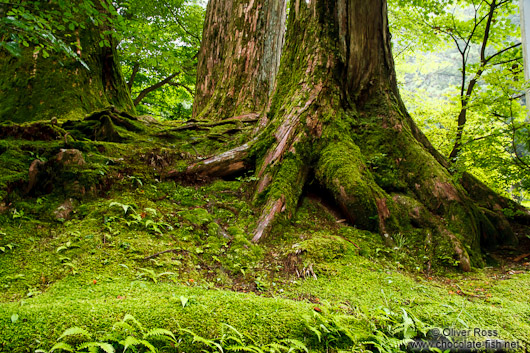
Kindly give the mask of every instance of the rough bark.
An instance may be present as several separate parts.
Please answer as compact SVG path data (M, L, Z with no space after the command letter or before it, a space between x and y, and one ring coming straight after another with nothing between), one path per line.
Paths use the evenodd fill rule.
M78 29L70 33L82 46L78 51L80 58L88 65L89 71L79 62L63 53L50 53L51 57L45 58L31 47L24 49L21 57L15 57L0 49L0 71L2 75L0 82L0 95L2 99L0 106L0 121L10 120L16 122L47 120L53 117L80 119L88 113L111 105L132 113L134 109L127 86L123 78L115 47L99 46L100 36L104 28L96 27L88 18L85 23L86 29ZM52 7L53 3L42 5ZM112 44L113 39L106 37Z
M211 0L208 4L202 44L199 56L197 94L194 101L193 114L195 118L225 119L230 117L263 110L273 87L279 65L284 36L286 7L285 0L258 0L254 1L232 0Z
M253 161L258 179L255 199L262 211L252 239L256 242L266 239L279 219L290 217L294 213L305 183L310 180L328 191L351 223L357 227L380 233L390 245L393 241L393 236L400 233L425 250L431 258L449 258L466 271L483 264L480 247L517 242L501 210L478 206L461 185L456 182L448 170L446 161L434 149L409 116L400 98L396 82L388 28L386 1L342 0L327 1L321 0L303 1L292 1L285 45L274 92L269 102L267 114L260 119L262 128L248 145L210 159L206 168L204 164L191 165L187 172L213 176L226 173L228 165L238 170Z

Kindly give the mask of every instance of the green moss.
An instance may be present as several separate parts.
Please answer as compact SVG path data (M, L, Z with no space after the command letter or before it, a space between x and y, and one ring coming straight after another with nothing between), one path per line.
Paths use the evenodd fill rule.
M375 203L377 192L377 188L362 159L362 155L359 148L350 141L337 141L328 145L322 150L321 155L316 168L316 177L322 184L328 186L335 195L342 195L346 207L350 213L356 215L355 224L361 228L371 230L378 230L378 216L377 207Z
M330 262L336 259L344 256L347 248L347 244L342 238L336 237L325 232L317 232L308 239L301 242L293 249L295 252L299 251L303 252L304 256L310 260L322 263Z

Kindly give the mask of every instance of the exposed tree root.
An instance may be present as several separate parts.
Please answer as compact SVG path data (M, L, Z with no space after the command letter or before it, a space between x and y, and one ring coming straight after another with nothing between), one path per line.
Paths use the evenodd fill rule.
M126 138L116 129L119 127L127 131L135 132L139 132L143 131L143 127L137 118L125 112L120 111L112 106L102 110L94 112L81 121L68 121L63 124L61 128L68 130L75 139L88 138L95 141L116 142L123 142Z
M248 143L221 154L207 159L195 162L188 167L185 173L188 174L196 174L205 177L223 177L239 173L248 169L248 166L246 160L249 154L251 143Z
M233 124L239 125L245 123L253 123L258 122L259 118L259 114L251 113L240 116L222 120L217 122L205 121L198 121L190 120L186 124L169 130L172 131L195 130L209 130L210 128L224 125Z

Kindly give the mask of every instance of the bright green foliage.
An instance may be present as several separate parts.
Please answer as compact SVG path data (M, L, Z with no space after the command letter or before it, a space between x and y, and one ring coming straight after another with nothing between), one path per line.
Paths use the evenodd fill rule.
M462 139L462 149L453 166L455 172L470 171L497 191L521 201L528 198L526 194L529 186L527 152L527 132L526 114L521 98L526 86L524 81L520 40L518 1L502 1L500 6L494 11L490 28L486 31L489 7L485 1L471 1L462 0L441 3L435 11L422 5L405 1L394 2L391 10L397 68L401 83L400 90L409 110L435 147L448 157L454 147L458 116L464 108L468 111ZM476 83L466 102L466 93L473 79Z
M169 81L146 96L139 104L139 112L151 114L158 117L175 120L185 120L190 117L196 76L196 58L200 47L204 17L204 5L201 0L142 1L138 0L125 3L120 10L125 20L125 26L120 29L122 40L119 47L121 51L125 74L129 81L132 96L135 100L143 91L152 87L170 77Z
M79 48L79 43L76 39L74 33L81 29L86 29L87 24L79 18L91 18L92 26L100 26L112 24L118 21L117 13L111 2L106 0L98 1L96 5L93 1L87 0L68 1L62 0L55 2L56 6L52 8L46 5L49 1L0 0L0 49L4 48L13 55L18 56L22 55L22 47L34 47L36 51L41 51L44 58L48 57L50 51L64 54L79 61L88 69L87 65L81 58L75 50ZM101 45L111 46L109 41L102 38Z

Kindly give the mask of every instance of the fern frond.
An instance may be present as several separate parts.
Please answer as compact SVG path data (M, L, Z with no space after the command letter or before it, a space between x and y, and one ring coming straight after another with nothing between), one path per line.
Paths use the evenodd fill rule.
M224 345L227 342L233 341L234 342L238 344L236 345L241 345L241 346L245 345L245 344L242 339L239 338L235 336L230 335L230 336L223 335L221 341Z
M130 314L126 314L123 319L122 322L132 321L143 334L144 330L144 329L140 322L135 318L131 315Z
M230 330L232 331L239 336L242 341L243 339L243 334L242 334L234 327L228 324L224 323L223 322L222 326L226 327Z
M211 348L216 348L220 351L219 352L223 353L223 349L221 345L216 342L212 340L207 339L197 335L196 334L193 338L193 339L192 343L199 342L210 347Z
M133 333L137 331L137 329L125 322L121 321L116 323L113 325L113 330L116 330L121 329L126 332L128 331L129 332Z
M51 348L52 349L48 352L51 353L57 350L62 350L70 352L73 352L75 348L70 345L63 342L58 342Z
M58 339L58 341L59 341L64 338L70 336L74 336L78 335L83 336L87 338L89 338L91 337L90 333L86 330L82 328L78 327L73 327L66 329L63 333Z
M322 335L320 331L316 328L312 326L309 326L308 324L307 328L314 333L317 337L319 342L321 342L321 339Z
M237 345L233 345L225 347L226 351L239 352L261 353L264 353L261 349L255 346Z
M146 340L140 340L139 343L148 349L152 353L156 353L158 352L156 348L149 342Z
M125 353L129 347L133 347L139 345L140 343L140 341L134 337L132 336L127 336L126 339L120 342L124 347L123 353Z
M180 331L191 335L195 337L196 336L197 336L194 332L190 330L185 328L179 327L179 329Z
M96 353L98 350L98 348L100 348L106 353L115 353L115 349L114 348L111 344L107 343L95 342L87 342L82 344L77 347L77 350L81 350L87 348L91 349L92 348L96 348Z
M279 342L290 344L288 345L290 346L288 352L288 353L292 352L296 352L296 351L309 353L309 351L305 344L302 342L298 340L292 339L285 339Z
M162 337L170 340L174 343L178 343L177 342L176 336L170 331L165 329L157 328L156 328L149 331L144 335L144 339L146 339L150 337Z
M264 351L268 351L270 353L280 353L284 351L288 351L289 349L289 347L276 343L270 343L263 348Z

